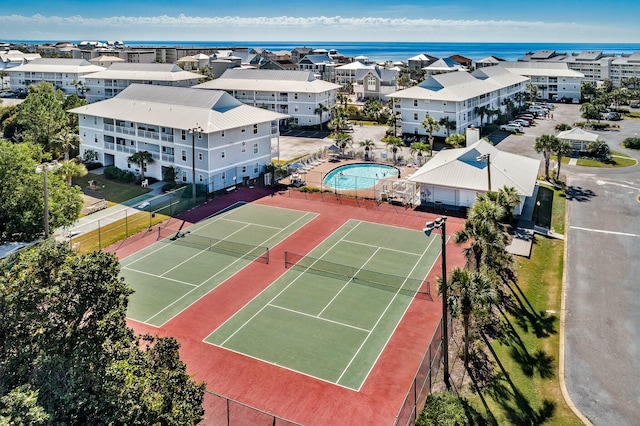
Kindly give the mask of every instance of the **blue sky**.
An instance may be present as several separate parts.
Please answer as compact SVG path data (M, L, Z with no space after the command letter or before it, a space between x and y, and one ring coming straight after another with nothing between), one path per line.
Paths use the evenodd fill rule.
M359 0L283 1L271 2L263 0L127 1L63 0L55 1L33 0L4 0L0 12L0 40L84 40L259 41L427 41L528 42L566 42L631 43L640 42L640 26L636 23L640 12L640 2L629 0L554 0L526 0L522 2L509 2L502 0L461 0L454 2L435 0Z

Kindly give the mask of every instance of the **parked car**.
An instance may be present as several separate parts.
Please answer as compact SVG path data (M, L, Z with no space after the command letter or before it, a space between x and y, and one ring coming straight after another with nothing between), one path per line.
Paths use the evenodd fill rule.
M604 119L606 120L613 121L617 121L622 119L622 118L619 113L615 112L609 112L605 114Z
M520 115L516 118L519 120L523 120L528 121L530 125L535 123L535 119L533 115L526 114L524 115Z
M11 92L0 92L0 98L10 98L14 96L15 95Z
M518 118L508 123L509 124L515 124L519 125L523 127L529 127L531 123L528 121L527 120Z
M630 107L633 108L639 108L639 102L637 101L631 101L630 103Z
M505 124L500 126L499 128L501 131L510 132L514 132L523 133L523 129L520 125L513 123L508 123L510 124Z

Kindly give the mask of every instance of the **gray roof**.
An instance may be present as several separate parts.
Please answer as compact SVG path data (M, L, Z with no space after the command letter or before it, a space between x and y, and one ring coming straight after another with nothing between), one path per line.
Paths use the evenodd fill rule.
M562 62L504 62L497 66L509 70L510 72L526 76L552 76L559 77L584 78L584 73L570 69L566 63Z
M74 113L150 124L179 129L189 129L200 126L205 133L230 129L287 118L290 116L243 104L225 92L166 86L132 84L113 98L69 110Z
M5 70L8 72L48 72L71 73L90 73L104 70L106 68L95 65L83 59L51 58L38 58L20 66Z
M327 91L340 89L340 85L321 80L316 79L311 71L284 70L254 69L239 69L235 68L226 70L221 77L195 86L194 87L201 89L212 89L229 91L234 90L261 91L286 92L311 93L322 93Z
M476 70L471 74L475 77L496 85L498 87L505 87L529 81L529 77L514 73L500 66L493 66L489 67L483 67Z
M300 59L299 63L304 62L310 62L314 64L332 64L336 63L328 56L328 54L309 54Z
M388 69L377 67L368 67L366 68L360 68L356 69L355 78L357 80L362 80L368 74L373 74L377 76L380 81L385 82L391 82L395 80L398 74L397 70Z
M489 154L492 191L506 186L514 187L521 196L533 196L541 161L502 151L484 140L480 140L468 147L441 151L406 180L413 182L443 187L454 188L483 192L488 190L488 183L487 162L476 160L479 155Z
M203 77L202 75L184 70L175 64L157 63L114 63L107 68L86 76L86 78L97 79L130 80L147 81L151 80L158 81L171 81L198 80Z
M391 94L388 97L403 99L403 98L410 99L438 100L457 102L462 101L492 92L496 89L495 83L491 83L487 81L476 78L467 72L461 71L432 75L417 85Z
M571 140L578 141L593 142L598 140L599 135L594 133L588 132L580 128L576 127L569 130L563 131L556 136L560 139L571 141Z

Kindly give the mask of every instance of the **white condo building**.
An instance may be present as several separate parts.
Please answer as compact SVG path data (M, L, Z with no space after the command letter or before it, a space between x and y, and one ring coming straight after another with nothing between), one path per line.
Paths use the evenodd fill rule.
M456 125L449 133L456 133L465 134L466 129L471 126L480 127L480 125L492 122L493 117L481 116L477 108L484 107L494 110L499 109L505 112L506 108L504 102L506 98L515 101L516 93L525 92L529 78L518 75L499 67L486 67L471 74L463 71L432 75L415 86L390 94L389 97L395 99L394 108L395 112L400 114L403 134L428 135L427 130L421 126L427 115L439 121L445 116ZM440 129L433 136L447 136L447 130L442 125Z
M265 166L271 162L271 139L279 135L278 121L286 117L285 115L245 105L225 92L186 88L132 84L113 98L69 110L79 116L80 136L81 141L80 150L82 157L90 150L97 155L97 159L106 166L112 165L135 173L138 166L129 162L127 158L139 151L148 151L155 161L145 165L145 175L162 181L164 171L168 168L175 168L177 182L191 183L195 172L196 185L206 186L209 193L238 184L248 184L259 177Z
M193 87L200 89L207 89L222 90L230 94L235 98L244 103L290 116L296 125L305 126L312 126L329 121L331 115L328 110L322 113L322 122L319 115L315 112L321 103L329 109L335 104L337 95L340 85L321 80L315 78L312 72L300 71L242 69L236 68L225 71L221 77L198 85Z
M135 83L159 86L190 87L198 84L203 77L201 74L185 71L177 65L173 64L119 63L114 63L106 69L85 76L86 96L87 102L91 103L111 98L115 96L130 85Z
M504 62L497 66L504 68L513 73L530 78L532 84L536 86L538 99L546 99L555 101L568 100L574 100L579 101L581 97L581 84L585 76L580 72L570 69L566 63L542 62Z
M26 93L27 89L30 85L45 81L51 83L56 89L60 89L66 94L78 94L79 83L83 82L85 77L89 74L104 70L105 68L100 66L94 65L85 60L81 59L39 58L20 66L4 70L10 75L10 83L11 91L18 93Z

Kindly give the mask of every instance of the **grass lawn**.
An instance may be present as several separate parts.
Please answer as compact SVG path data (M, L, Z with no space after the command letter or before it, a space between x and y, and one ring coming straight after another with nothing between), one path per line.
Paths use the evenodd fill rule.
M498 377L493 384L482 392L487 407L498 424L531 424L578 425L582 424L566 404L560 390L558 375L560 309L561 305L564 241L536 236L531 258L516 257L518 285L511 284L511 293L514 297L514 305L506 315L504 339L492 341L489 358L494 364L495 373ZM553 191L552 226L557 230L564 229L565 201L560 191ZM475 395L469 398L476 410L486 412L481 398Z
M96 192L100 193L108 202L118 204L146 193L151 190L147 188L143 188L139 185L122 183L106 179L103 175L97 175L90 172L86 176L73 178L73 184L84 188L88 187L88 181L93 180L96 182Z
M578 158L577 163L578 166L602 168L608 168L629 167L637 164L637 160L623 153L615 151L611 151L612 157L611 161L603 161L585 158ZM568 164L570 158L566 157L563 157L561 163L564 164ZM552 155L550 160L557 161L557 156Z

